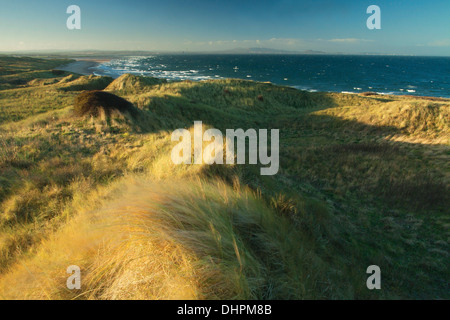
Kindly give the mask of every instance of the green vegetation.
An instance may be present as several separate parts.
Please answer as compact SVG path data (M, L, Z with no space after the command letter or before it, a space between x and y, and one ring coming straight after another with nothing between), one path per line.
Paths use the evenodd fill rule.
M0 298L34 299L312 299L449 298L448 284L449 214L450 100L406 97L305 92L272 84L230 79L198 82L171 82L126 75L118 79L52 72L62 61L0 57ZM171 132L178 128L192 128L195 119L223 131L228 128L280 128L280 172L275 176L260 176L258 166L174 165L171 161ZM382 291L371 291L366 288L366 267L379 264L382 272ZM68 291L66 267L79 264L83 274L82 290ZM75 113L79 105L89 108L118 108L110 117L91 117L89 112ZM123 109L115 107L116 95L134 104L137 117L123 117ZM86 92L82 90L105 90L113 94Z
M113 82L104 90L109 91L114 91L122 94L137 93L145 91L149 88L148 87L153 85L167 83L166 79L161 79L150 77L142 77L134 75L129 74L125 74L116 79L118 80Z

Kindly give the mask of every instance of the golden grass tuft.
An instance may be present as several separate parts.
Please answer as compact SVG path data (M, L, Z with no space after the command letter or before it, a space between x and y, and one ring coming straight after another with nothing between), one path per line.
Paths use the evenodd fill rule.
M67 77L60 82L59 90L65 92L75 91L90 90L104 90L114 79L110 77L104 77L91 75L89 76L83 76L76 78L71 81Z
M138 76L130 74L125 74L117 78L104 90L109 91L116 91L124 93L135 93L140 92L149 88L150 87L155 85L167 83L166 79L161 79L150 77Z
M0 280L0 297L11 299L23 298L34 299L222 299L304 298L313 297L306 291L298 289L315 283L320 264L302 269L296 268L307 261L314 261L313 254L300 248L308 245L287 219L277 215L249 190L236 184L232 188L220 181L205 182L198 180L169 181L165 180L155 183L145 180L127 179L84 200L85 204L78 215L44 244L33 258L23 260ZM65 288L66 278L65 269L70 265L79 265L82 270L82 290L73 292ZM92 202L104 203L103 208L90 211L86 208ZM105 202L113 197L117 200Z

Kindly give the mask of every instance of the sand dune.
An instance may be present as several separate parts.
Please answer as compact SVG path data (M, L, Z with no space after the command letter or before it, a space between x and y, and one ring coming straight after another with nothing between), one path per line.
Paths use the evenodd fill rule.
M101 64L110 61L107 59L77 59L77 61L71 63L60 67L58 69L62 70L76 73L84 75L89 75L94 74L95 68Z

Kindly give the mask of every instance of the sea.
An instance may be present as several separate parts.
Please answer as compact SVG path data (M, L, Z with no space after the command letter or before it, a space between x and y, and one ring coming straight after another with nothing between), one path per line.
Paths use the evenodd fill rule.
M199 81L217 79L233 78L264 82L270 82L274 84L293 87L302 90L313 91L350 93L373 92L380 94L429 96L450 98L450 57L383 56L371 55L234 55L227 54L178 55L162 55L134 56L116 58L95 68L94 74L109 76L116 78L125 73L162 78L172 81L186 80Z

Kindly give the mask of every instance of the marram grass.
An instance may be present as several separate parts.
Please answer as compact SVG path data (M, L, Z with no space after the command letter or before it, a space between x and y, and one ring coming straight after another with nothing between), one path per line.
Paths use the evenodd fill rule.
M117 79L52 72L62 61L0 57L0 74L0 298L8 299L312 299L449 298L446 284L450 277L448 268L449 140L449 100L388 96L370 96L329 93L310 93L270 84L232 79L196 82L170 82L127 75ZM280 129L280 172L274 177L260 177L258 166L244 165L173 165L170 156L173 145L170 132L178 128L192 130L194 120L201 120L206 128ZM137 108L139 116L125 121L120 115L105 119L74 114L74 98L85 90L105 90L128 100ZM377 292L366 289L366 267L373 264L380 265L382 272L383 290ZM68 290L66 268L76 264L82 268L82 290Z

